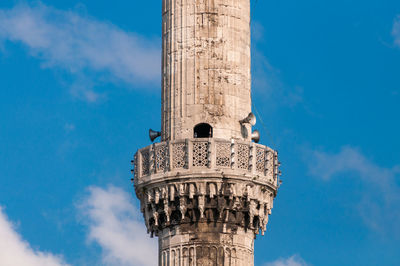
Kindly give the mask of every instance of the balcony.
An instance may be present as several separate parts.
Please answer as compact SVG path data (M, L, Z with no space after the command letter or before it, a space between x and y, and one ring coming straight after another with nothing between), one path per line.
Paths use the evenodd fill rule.
M221 178L226 177L244 179L249 179L256 183L272 185L277 186L279 172L278 167L277 152L266 146L250 142L244 141L207 138L197 138L195 139L187 139L157 143L148 146L137 151L133 159L134 167L135 185L146 184L150 182L165 181L169 179L199 177Z

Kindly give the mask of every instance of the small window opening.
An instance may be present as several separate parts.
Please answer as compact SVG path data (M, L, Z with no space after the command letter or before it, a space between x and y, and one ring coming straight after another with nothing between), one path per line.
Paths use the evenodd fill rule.
M194 128L194 138L212 138L213 134L213 132L212 128L209 124L205 123L203 123L196 125Z

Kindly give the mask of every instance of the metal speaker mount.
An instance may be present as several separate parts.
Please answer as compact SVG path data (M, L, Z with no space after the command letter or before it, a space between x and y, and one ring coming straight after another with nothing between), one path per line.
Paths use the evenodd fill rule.
M256 124L256 116L251 112L250 112L247 117L239 121L242 125L244 123L248 123L253 126Z
M258 130L254 130L252 133L251 138L255 143L258 143L260 139L260 134Z
M161 132L152 130L153 129L149 129L149 137L152 142L154 142L155 139L161 136Z

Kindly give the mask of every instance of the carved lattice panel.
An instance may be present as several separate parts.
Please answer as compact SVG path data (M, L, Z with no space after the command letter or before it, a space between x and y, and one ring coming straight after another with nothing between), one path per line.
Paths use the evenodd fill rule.
M133 164L134 168L134 177L137 178L138 176L138 160L137 156L138 158L137 152L134 156L134 161L133 159L134 166Z
M231 165L231 153L230 149L231 145L230 143L216 143L216 165L219 166L226 167L230 167Z
M264 173L265 169L265 149L263 148L257 147L256 150L256 170L259 172Z
M204 166L204 167L208 166L208 142L194 142L193 145L193 166Z
M155 148L155 154L156 170L159 171L164 171L166 168L166 162L167 146L165 145L160 145Z
M265 172L269 179L270 178L274 178L274 153L270 151L267 151L266 158L267 160L265 164L266 167Z
M141 151L142 159L142 175L149 175L150 173L150 158L149 149L146 149Z
M242 169L249 170L249 162L250 150L248 145L244 144L238 144L237 147L238 147L237 156L237 164L238 168Z
M174 143L172 146L172 164L173 168L177 169L181 168L185 168L186 164L186 144L184 143Z

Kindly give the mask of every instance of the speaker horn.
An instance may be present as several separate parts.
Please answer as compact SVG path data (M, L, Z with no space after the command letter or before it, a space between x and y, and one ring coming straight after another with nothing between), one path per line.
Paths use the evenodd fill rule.
M153 129L149 129L149 137L152 142L154 142L154 140L160 136L161 136L161 132L152 130Z
M258 143L260 139L260 134L258 130L254 130L251 135L251 139L256 143Z
M241 124L246 123L248 123L252 125L253 127L256 123L256 119L255 115L251 112L250 112L247 117L239 121Z

